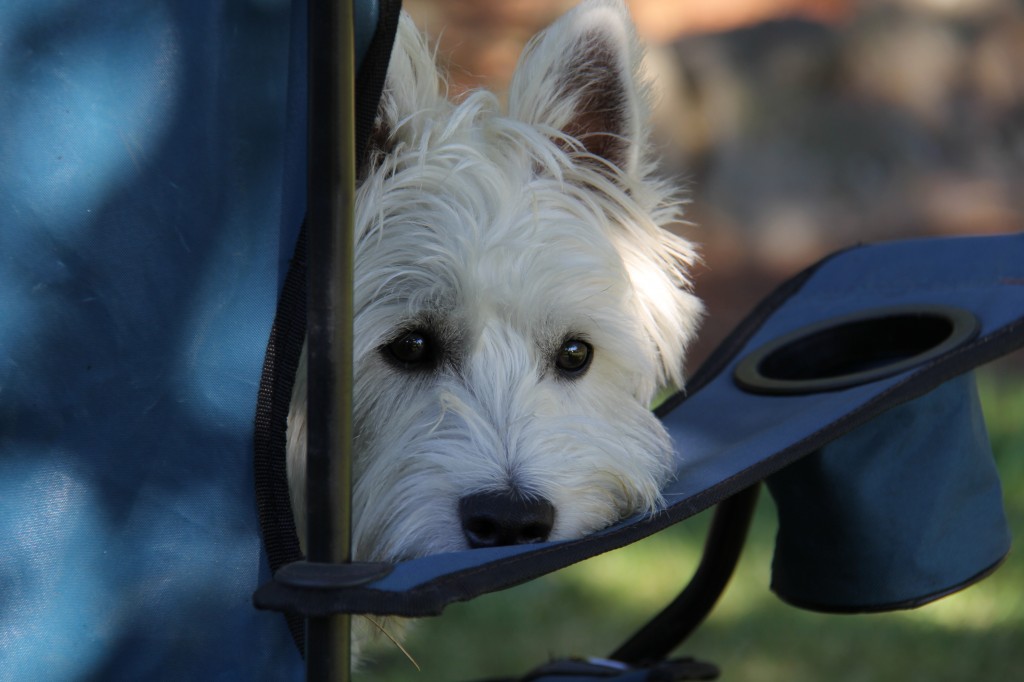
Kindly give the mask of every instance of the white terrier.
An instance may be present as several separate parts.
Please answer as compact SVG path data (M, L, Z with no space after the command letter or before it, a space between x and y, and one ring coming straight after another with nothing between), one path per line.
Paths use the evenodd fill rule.
M594 0L583 3L536 37L525 50L510 87L507 112L501 113L496 95L476 90L454 104L445 98L431 52L407 16L400 22L367 169L357 192L355 276L355 424L353 553L356 559L393 562L430 553L580 537L634 513L655 511L675 463L670 439L648 407L659 385L682 384L683 355L698 326L703 307L689 291L687 268L697 259L691 244L663 228L681 219L680 199L672 186L653 178L648 152L648 95L639 75L642 54L622 2ZM306 353L302 357L289 416L288 466L293 504L301 535L304 517Z

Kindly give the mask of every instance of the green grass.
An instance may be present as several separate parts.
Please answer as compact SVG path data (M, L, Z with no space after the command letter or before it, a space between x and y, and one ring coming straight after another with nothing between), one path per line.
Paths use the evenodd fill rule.
M722 668L722 679L749 682L974 681L998 682L1024 680L1024 554L1015 551L993 576L962 592L916 610L873 615L845 616L812 613L786 606L768 590L775 523L774 511L769 495L762 494L750 540L733 581L709 619L678 652L714 662ZM420 673L397 650L385 651L356 675L357 682L392 681L478 680L492 676L521 674L552 657L606 655L676 595L688 579L700 555L708 513L621 550L595 558L517 588L449 607L442 617L419 622L406 641L406 647L422 668ZM1016 538L1024 534L1024 378L992 365L978 376L989 431L1003 481L1007 512Z

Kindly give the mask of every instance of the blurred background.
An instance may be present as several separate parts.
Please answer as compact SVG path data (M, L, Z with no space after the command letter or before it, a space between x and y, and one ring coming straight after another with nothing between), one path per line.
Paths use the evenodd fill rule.
M708 304L709 316L690 363L691 372L750 309L779 283L835 250L859 243L928 236L1007 233L1024 230L1024 0L632 0L629 4L640 33L650 45L649 65L660 102L654 115L664 172L679 176L693 199L681 232L702 245L705 263L694 275L698 293ZM866 616L826 616L786 607L767 590L775 524L772 502L764 493L748 549L732 585L710 619L680 651L720 664L724 680L764 681L947 680L1024 681L1024 558L1015 551L995 575L973 588L916 611ZM406 644L421 673L398 650L386 651L360 673L360 680L468 680L523 673L551 657L607 654L676 595L696 565L708 519L704 515L648 540L517 588L449 608L444 617L419 623ZM503 92L525 41L575 3L568 0L403 0L418 24L436 38L454 95L481 85ZM1007 510L1016 538L1024 537L1024 352L978 371L980 391L1004 486Z

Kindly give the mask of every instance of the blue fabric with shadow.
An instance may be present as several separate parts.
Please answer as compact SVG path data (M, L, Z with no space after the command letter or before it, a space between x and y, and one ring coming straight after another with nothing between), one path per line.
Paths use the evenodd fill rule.
M282 618L252 609L251 594L269 575L255 512L252 466L253 414L263 358L279 290L304 212L305 162L305 3L282 0L115 2L111 0L16 0L0 6L0 490L0 677L23 680L126 679L301 679L304 667ZM376 22L375 3L365 2L356 34L364 51Z

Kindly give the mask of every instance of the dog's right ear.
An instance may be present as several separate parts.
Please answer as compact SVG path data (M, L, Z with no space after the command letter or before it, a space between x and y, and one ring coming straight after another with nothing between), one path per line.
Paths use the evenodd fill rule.
M381 155L391 154L402 141L412 139L422 122L434 118L433 113L446 102L441 92L441 79L433 54L424 37L407 14L403 12L400 18L390 59L388 71L375 122L369 141L370 165L376 165Z

